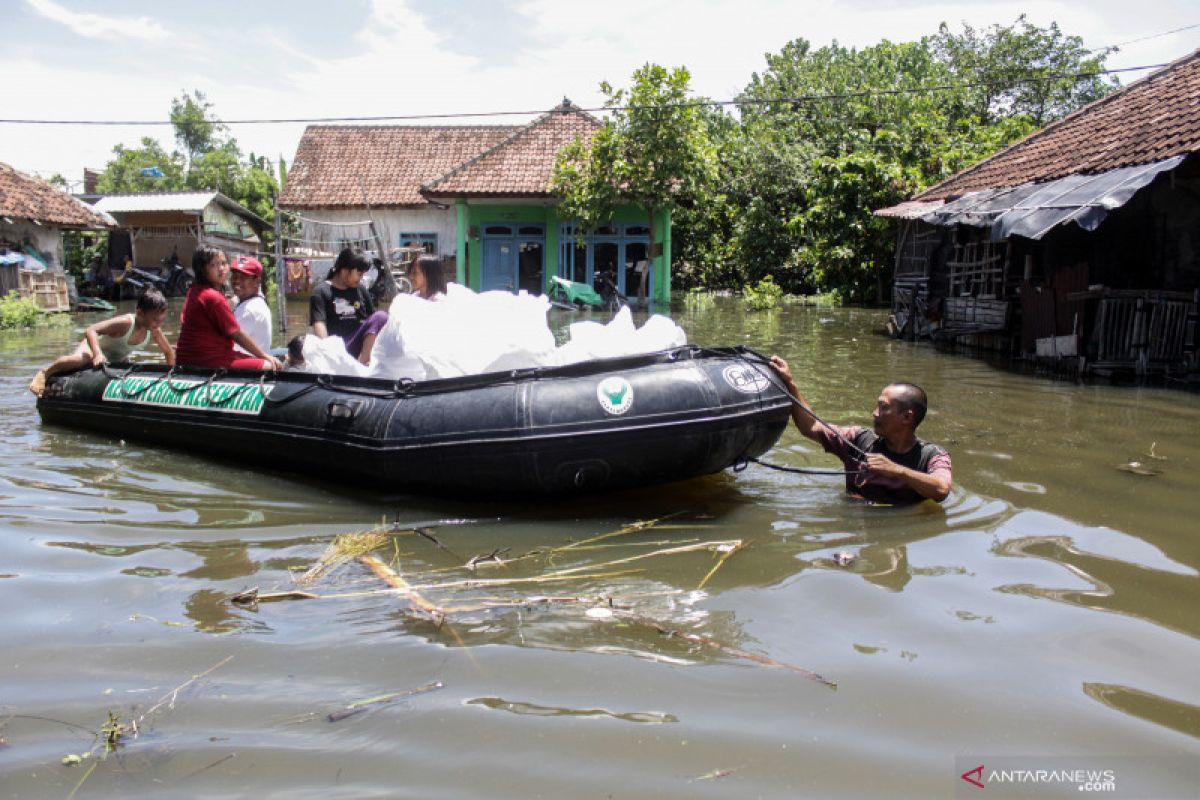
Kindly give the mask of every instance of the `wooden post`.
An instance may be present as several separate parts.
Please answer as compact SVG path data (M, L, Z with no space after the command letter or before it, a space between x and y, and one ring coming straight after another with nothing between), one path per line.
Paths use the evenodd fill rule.
M277 285L276 289L278 322L279 332L285 337L287 332L285 283L287 274L282 252L282 234L281 213L278 206L277 197L274 201L274 223L275 241L274 245L276 265L276 279Z
M1148 370L1148 334L1147 315L1148 311L1145 298L1137 298L1132 329L1131 343L1135 351L1136 364L1135 369L1138 378L1144 377Z

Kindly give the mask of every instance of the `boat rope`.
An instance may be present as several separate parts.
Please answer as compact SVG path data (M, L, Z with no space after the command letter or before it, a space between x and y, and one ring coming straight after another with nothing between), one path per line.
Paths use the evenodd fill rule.
M858 474L864 470L842 470L827 468L806 468L788 467L762 461L757 458L749 458L748 460L766 468L778 471L796 474L805 474L829 476L838 476ZM733 471L737 472L742 471L735 466ZM746 464L743 462L741 469L745 469Z
M135 399L166 380L170 387L170 377L174 367L155 380L132 392L128 390L125 381L136 370L136 365L131 364L124 374L114 375L106 363L101 365L101 369L107 377L118 382L118 389L124 398Z
M838 428L826 422L776 379L773 367L770 367L770 359L762 354L748 347L739 347L738 357L786 395L792 402L796 406L818 423L826 427L845 443L849 449L855 452L864 459L868 453L855 445L853 441L840 432ZM764 371L757 363L745 357L746 352L758 358L759 362L768 366L768 370Z
M225 406L241 395L244 390L253 386L255 384L247 383L239 384L235 389L227 393L225 397L220 399L215 399L212 395L212 385L218 376L223 376L226 372L223 368L216 372L206 381L202 384L205 390L205 399L212 405L218 407Z
M765 372L755 363L744 355L749 353L769 366L770 362L768 358L747 347L742 346L734 350L736 357L761 375L769 382L785 394L795 405L803 410L845 442L849 448L865 456L864 452L836 428L823 421L784 386L774 378L774 369L769 367L769 372ZM735 462L732 468L735 473L741 473L752 462L769 469L796 474L806 474L830 476L840 476L858 474L866 470L860 468L855 470L823 468L807 468L787 467L766 462L754 457L746 457L744 453ZM700 350L709 354L720 354L720 351L704 350ZM759 396L761 402L762 392Z

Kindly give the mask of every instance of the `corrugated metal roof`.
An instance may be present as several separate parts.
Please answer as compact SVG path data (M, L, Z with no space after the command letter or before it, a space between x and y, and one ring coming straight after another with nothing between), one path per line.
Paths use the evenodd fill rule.
M944 201L940 200L926 201L910 200L873 212L876 216L901 219L916 219L942 206Z
M109 213L125 213L155 211L174 211L199 213L217 197L218 193L214 191L197 192L149 193L106 195L95 204L95 209Z
M1000 242L1012 236L1039 239L1055 227L1072 221L1085 230L1095 230L1111 210L1121 207L1160 174L1176 168L1187 156L1179 155L1153 164L1124 167L1093 175L1071 175L1051 181L971 192L920 217L923 222L943 227L962 225L991 228L989 239Z
M211 203L215 201L223 207L263 228L271 228L271 224L229 197L215 191L203 191L199 192L147 193L106 195L93 206L99 211L109 214L121 214L166 211L200 213Z

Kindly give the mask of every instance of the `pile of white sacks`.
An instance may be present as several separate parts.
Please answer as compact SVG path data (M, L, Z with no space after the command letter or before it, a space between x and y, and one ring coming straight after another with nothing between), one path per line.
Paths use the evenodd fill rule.
M584 320L570 325L570 340L558 347L546 321L550 303L546 297L495 291L477 293L459 284L450 284L445 297L435 303L410 294L396 297L389 310L389 321L376 340L370 363L364 366L348 354L340 337L319 338L312 335L305 336L303 352L307 372L380 378L424 380L527 368L560 366L589 360L653 352L687 344L686 333L666 316L652 315L641 328L636 328L628 308L623 308L608 324Z

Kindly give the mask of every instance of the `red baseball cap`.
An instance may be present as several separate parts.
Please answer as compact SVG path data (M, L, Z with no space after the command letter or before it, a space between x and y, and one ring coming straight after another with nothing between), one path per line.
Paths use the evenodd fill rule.
M260 262L256 258L248 256L238 256L231 265L230 269L253 277L261 280L263 273L263 268Z

